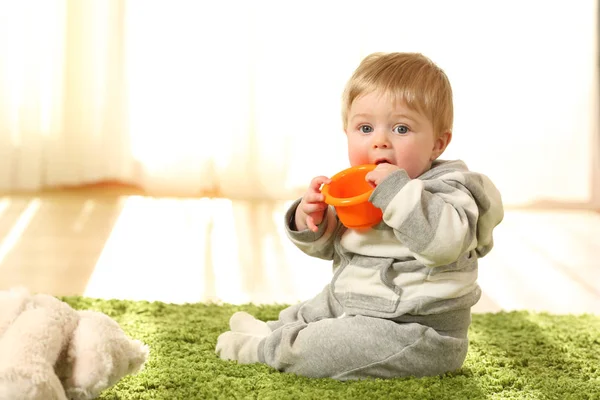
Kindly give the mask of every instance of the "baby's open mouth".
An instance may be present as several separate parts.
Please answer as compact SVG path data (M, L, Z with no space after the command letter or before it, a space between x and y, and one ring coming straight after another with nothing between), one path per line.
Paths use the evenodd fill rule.
M384 163L389 163L391 164L389 160L385 159L379 159L375 161L375 164L378 165Z

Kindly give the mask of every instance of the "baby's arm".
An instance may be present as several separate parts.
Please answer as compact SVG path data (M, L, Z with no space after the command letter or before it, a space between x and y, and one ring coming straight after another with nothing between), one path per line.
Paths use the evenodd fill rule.
M492 230L504 218L500 193L486 176L469 172L461 162L452 162L452 168L440 166L436 172L422 178L411 180L404 170L397 171L387 177L375 190L370 199L373 204L382 209L384 222L393 229L397 238L409 248L416 258L428 266L439 266L454 262L461 254L475 249L479 257L485 255L492 247Z
M313 178L307 190L296 209L294 218L295 230L302 231L308 229L314 232L318 232L318 226L323 220L327 209L327 205L324 201L324 196L321 192L321 186L324 184L330 183L330 179L324 176L320 176Z
M294 203L290 208L286 214L285 220L286 232L291 241L301 250L308 255L332 261L334 252L333 246L334 232L337 225L337 220L335 212L333 208L328 206L324 201L324 197L321 191L321 185L330 183L330 179L324 176L318 176L313 179L303 197Z
M292 204L285 217L285 227L287 235L294 244L307 255L327 260L333 260L334 250L334 233L339 223L334 209L330 206L325 211L323 220L317 227L317 231L313 231L309 229L299 230L296 229L294 218L301 200L300 199Z

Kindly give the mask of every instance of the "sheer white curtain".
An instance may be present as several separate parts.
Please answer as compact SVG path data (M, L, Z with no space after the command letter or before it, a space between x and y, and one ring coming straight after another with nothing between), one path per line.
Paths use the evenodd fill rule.
M74 185L108 179L130 180L134 178L126 113L126 86L122 67L123 7L120 1L37 1L33 0L15 1L6 0L0 4L0 190L36 190L47 186Z
M79 1L75 0L0 1L0 191L12 191L113 180L136 184L155 194L216 194L236 198L294 198L315 174L333 174L347 165L340 117L340 98L344 83L361 58L373 51L419 51L429 56L446 70L454 86L456 113L454 139L444 157L464 159L472 168L487 173L498 184L508 205L520 205L542 200L589 204L599 183L593 166L598 156L596 2L592 0L518 1L415 1L327 2L227 1L206 3L192 0Z

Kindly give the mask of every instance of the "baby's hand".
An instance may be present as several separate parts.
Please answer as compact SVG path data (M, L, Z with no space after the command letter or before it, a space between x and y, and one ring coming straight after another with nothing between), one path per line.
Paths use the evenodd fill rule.
M383 163L378 165L374 170L366 174L365 178L368 183L373 187L377 186L388 176L392 173L400 169L398 166L391 164L387 163Z
M328 205L324 201L324 197L321 193L320 189L322 184L330 184L330 179L324 176L320 176L313 178L308 189L302 199L296 210L295 219L296 228L299 232L308 228L314 232L319 231L317 226L321 223Z

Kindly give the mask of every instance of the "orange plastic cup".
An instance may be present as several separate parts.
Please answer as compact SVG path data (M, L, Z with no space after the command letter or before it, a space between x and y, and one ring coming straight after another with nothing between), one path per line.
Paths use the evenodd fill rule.
M375 168L377 165L361 165L349 168L338 173L331 178L331 183L323 185L321 192L324 195L326 203L335 207L338 216L340 220L346 227L354 229L368 228L378 223L382 220L382 211L378 208L372 205L368 200L374 189L371 186L365 179L366 174Z

